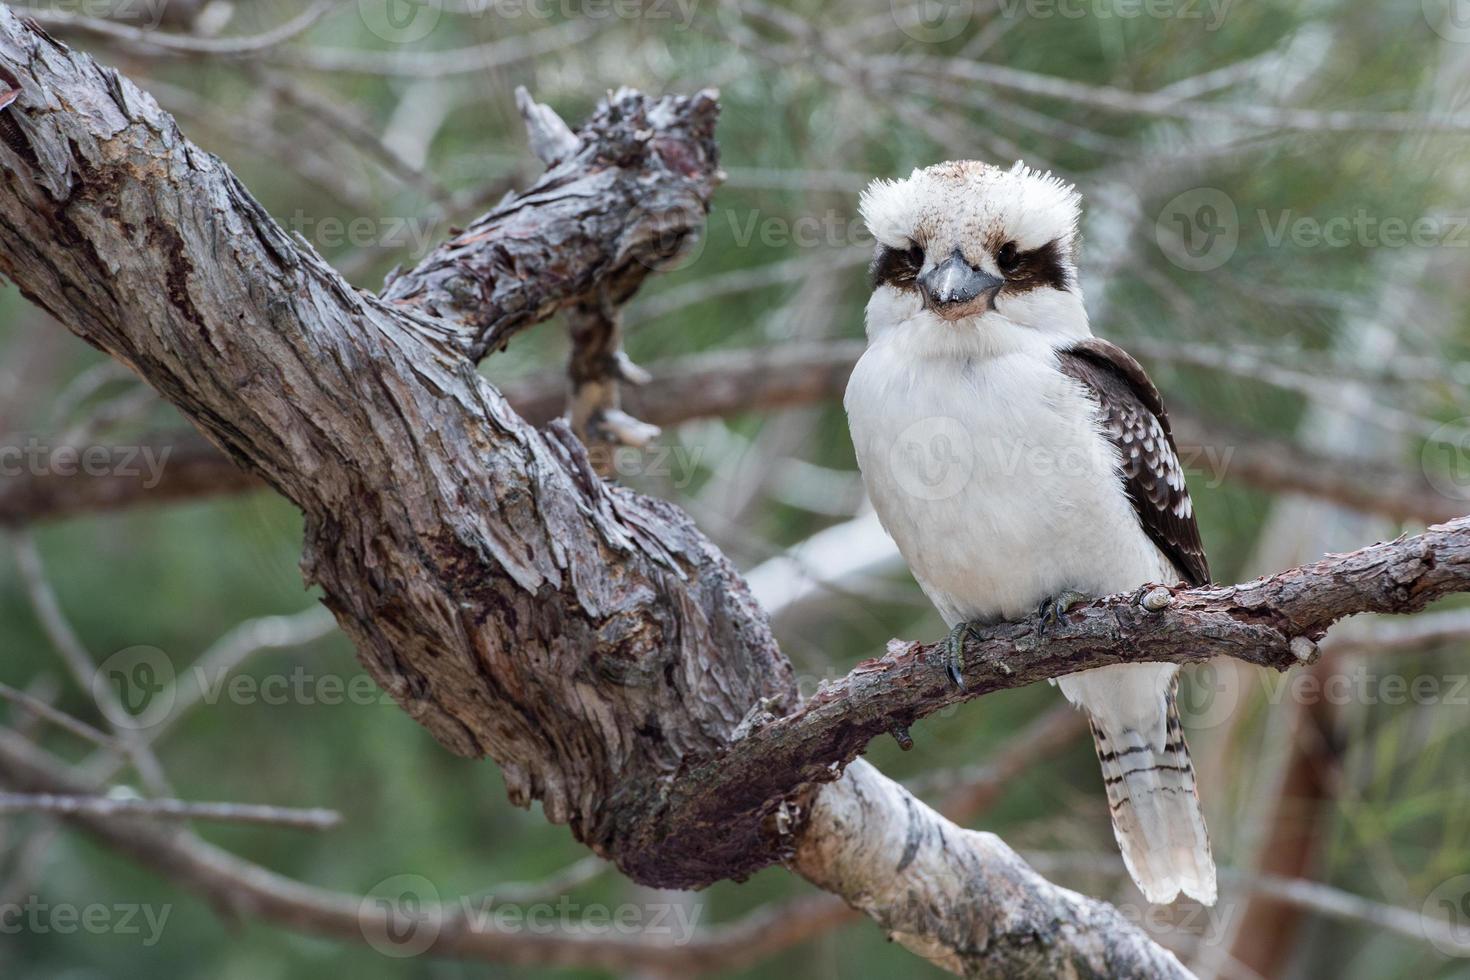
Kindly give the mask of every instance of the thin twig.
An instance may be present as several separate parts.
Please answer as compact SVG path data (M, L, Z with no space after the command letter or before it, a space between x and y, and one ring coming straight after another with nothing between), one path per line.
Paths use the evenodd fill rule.
M868 62L872 69L904 77L921 76L953 79L1033 95L1059 99L1079 105L1114 112L1197 121L1213 121L1310 132L1457 133L1470 132L1470 115L1459 113L1436 114L1405 111L1366 111L1320 110L1195 101L1168 94L1135 92L1104 85L1095 85L996 64L919 55L877 56Z
M195 819L217 822L270 825L315 830L331 829L341 823L341 815L335 811L317 808L301 809L264 805L212 802L196 802L165 798L147 799L103 796L36 794L0 792L0 815L30 813L69 816L84 814L100 817L151 817L171 819Z
M141 736L146 745L155 743L170 731L202 698L211 685L221 684L248 659L259 652L304 646L336 631L336 623L328 609L314 606L295 614L258 617L238 624L209 646L192 665L191 671L200 681L186 686L175 681L171 702L168 694L162 695L163 703L171 703L171 708L157 724L144 731Z
M0 682L0 697L10 701L36 716L85 740L113 752L117 752L120 747L112 737L81 720L23 691Z
M160 762L132 730L120 727L117 720L129 715L110 684L98 680L96 663L87 651L64 614L45 572L41 557L33 538L22 530L14 535L17 563L28 599L44 631L81 690L96 700L124 753L132 762L151 791L160 795L168 794L168 784Z
M436 177L403 157L396 149L386 143L367 121L337 100L330 98L262 68L257 68L253 75L266 89L280 98L282 102L315 120L324 128L377 162L395 179L420 191L442 207L449 205L451 195Z
M1180 450L1190 471L1274 492L1292 492L1324 499L1365 512L1428 525L1465 514L1470 503L1436 492L1417 469L1394 470L1332 455L1257 432L1229 429L1176 408L1171 413ZM862 349L861 343L826 342L747 351L727 351L668 360L651 366L653 382L624 392L626 409L636 417L664 427L699 419L804 405L839 396ZM39 520L151 501L161 502L245 491L263 486L192 432L159 442L173 451L159 486L146 488L119 480L59 480L55 477L17 478L0 488L0 522L21 525ZM795 281L857 261L857 249L818 259L795 259L709 278L658 295L638 307L645 317L659 315L733 291ZM540 425L562 413L565 383L558 372L506 384L503 391L522 418ZM1172 359L1178 345L1149 346L1149 342L1129 341L1128 347Z
M422 78L444 77L449 75L486 73L505 66L535 59L589 40L605 28L606 22L584 19L572 19L560 25L472 46L440 51L404 51L394 52L333 48L311 48L273 52L267 59L270 63L319 72Z
M218 57L241 57L257 55L277 47L305 33L336 6L329 0L315 0L307 9L290 20L258 35L238 37L208 38L167 33L137 28L64 10L45 8L19 8L26 17L49 29L74 30L119 41L148 50L185 55L202 55Z
M602 876L614 868L612 864L595 855L588 855L539 880L520 882L507 882L481 892L471 898L493 898L496 903L503 905L524 905L538 902L567 893Z

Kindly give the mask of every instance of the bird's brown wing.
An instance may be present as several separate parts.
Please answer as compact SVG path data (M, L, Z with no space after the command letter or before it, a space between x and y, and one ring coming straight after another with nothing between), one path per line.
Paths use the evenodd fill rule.
M1124 487L1146 533L1191 585L1204 585L1210 581L1209 569L1166 412L1159 393L1139 363L1122 348L1099 338L1089 338L1057 351L1062 372L1082 384L1098 402L1105 432L1119 451Z

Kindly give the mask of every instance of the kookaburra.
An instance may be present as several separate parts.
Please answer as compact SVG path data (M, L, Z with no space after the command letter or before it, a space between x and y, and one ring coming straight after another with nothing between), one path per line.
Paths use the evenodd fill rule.
M1018 163L1008 170L969 160L916 170L905 180L877 180L862 195L862 214L878 246L870 269L874 290L866 311L867 347L849 381L844 401L860 468L873 505L923 590L950 626L953 645L971 625L1038 615L1040 629L1084 597L1131 591L1148 582L1206 584L1210 574L1160 394L1137 362L1122 349L1091 334L1076 273L1080 198L1071 184ZM1085 671L1056 680L1065 696L1089 715L1117 839L1128 870L1148 901L1165 904L1183 893L1207 905L1216 898L1216 874L1174 696L1176 665L1135 662Z

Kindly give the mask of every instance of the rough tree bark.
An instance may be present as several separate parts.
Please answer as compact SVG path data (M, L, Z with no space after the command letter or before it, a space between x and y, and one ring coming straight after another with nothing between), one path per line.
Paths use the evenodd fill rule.
M551 313L603 293L619 301L680 244L679 222L702 214L717 178L714 98L611 96L548 173L522 196L509 198L376 297L351 288L309 248L285 235L220 161L191 145L149 96L0 7L0 85L21 90L0 118L0 271L78 336L126 363L179 408L210 440L301 508L307 525L303 565L374 678L448 749L497 760L515 802L541 801L546 814L640 883L693 888L782 861L866 911L914 951L971 975L1187 976L1180 964L1109 907L1046 883L993 836L959 830L860 761L842 768L887 722L1034 677L1157 653L1178 660L1223 651L1282 666L1335 617L1364 609L1412 608L1467 581L1465 524L1376 553L1338 577L1321 605L1308 578L1174 597L1175 608L1155 617L1119 598L1084 611L1043 648L1026 649L1019 626L1005 626L967 648L968 691L945 691L931 648L897 648L804 707L763 616L732 567L675 507L602 482L566 425L532 429L475 370L475 359Z

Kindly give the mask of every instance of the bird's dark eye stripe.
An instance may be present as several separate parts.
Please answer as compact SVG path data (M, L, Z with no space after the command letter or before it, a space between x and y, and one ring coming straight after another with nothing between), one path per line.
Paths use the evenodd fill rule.
M922 250L915 246L903 251L879 243L869 268L869 273L872 284L875 288L882 285L907 286L912 285L916 278L923 262Z
M1023 292L1042 287L1064 290L1071 288L1072 281L1057 242L1053 241L1039 248L1018 254L1006 276L1008 292Z
M1005 293L1020 294L1039 288L1070 289L1074 283L1057 241L1038 248L1008 256L1001 270L1006 280ZM923 252L917 245L902 250L879 244L869 267L869 275L873 287L888 285L903 289L913 288L923 261Z

